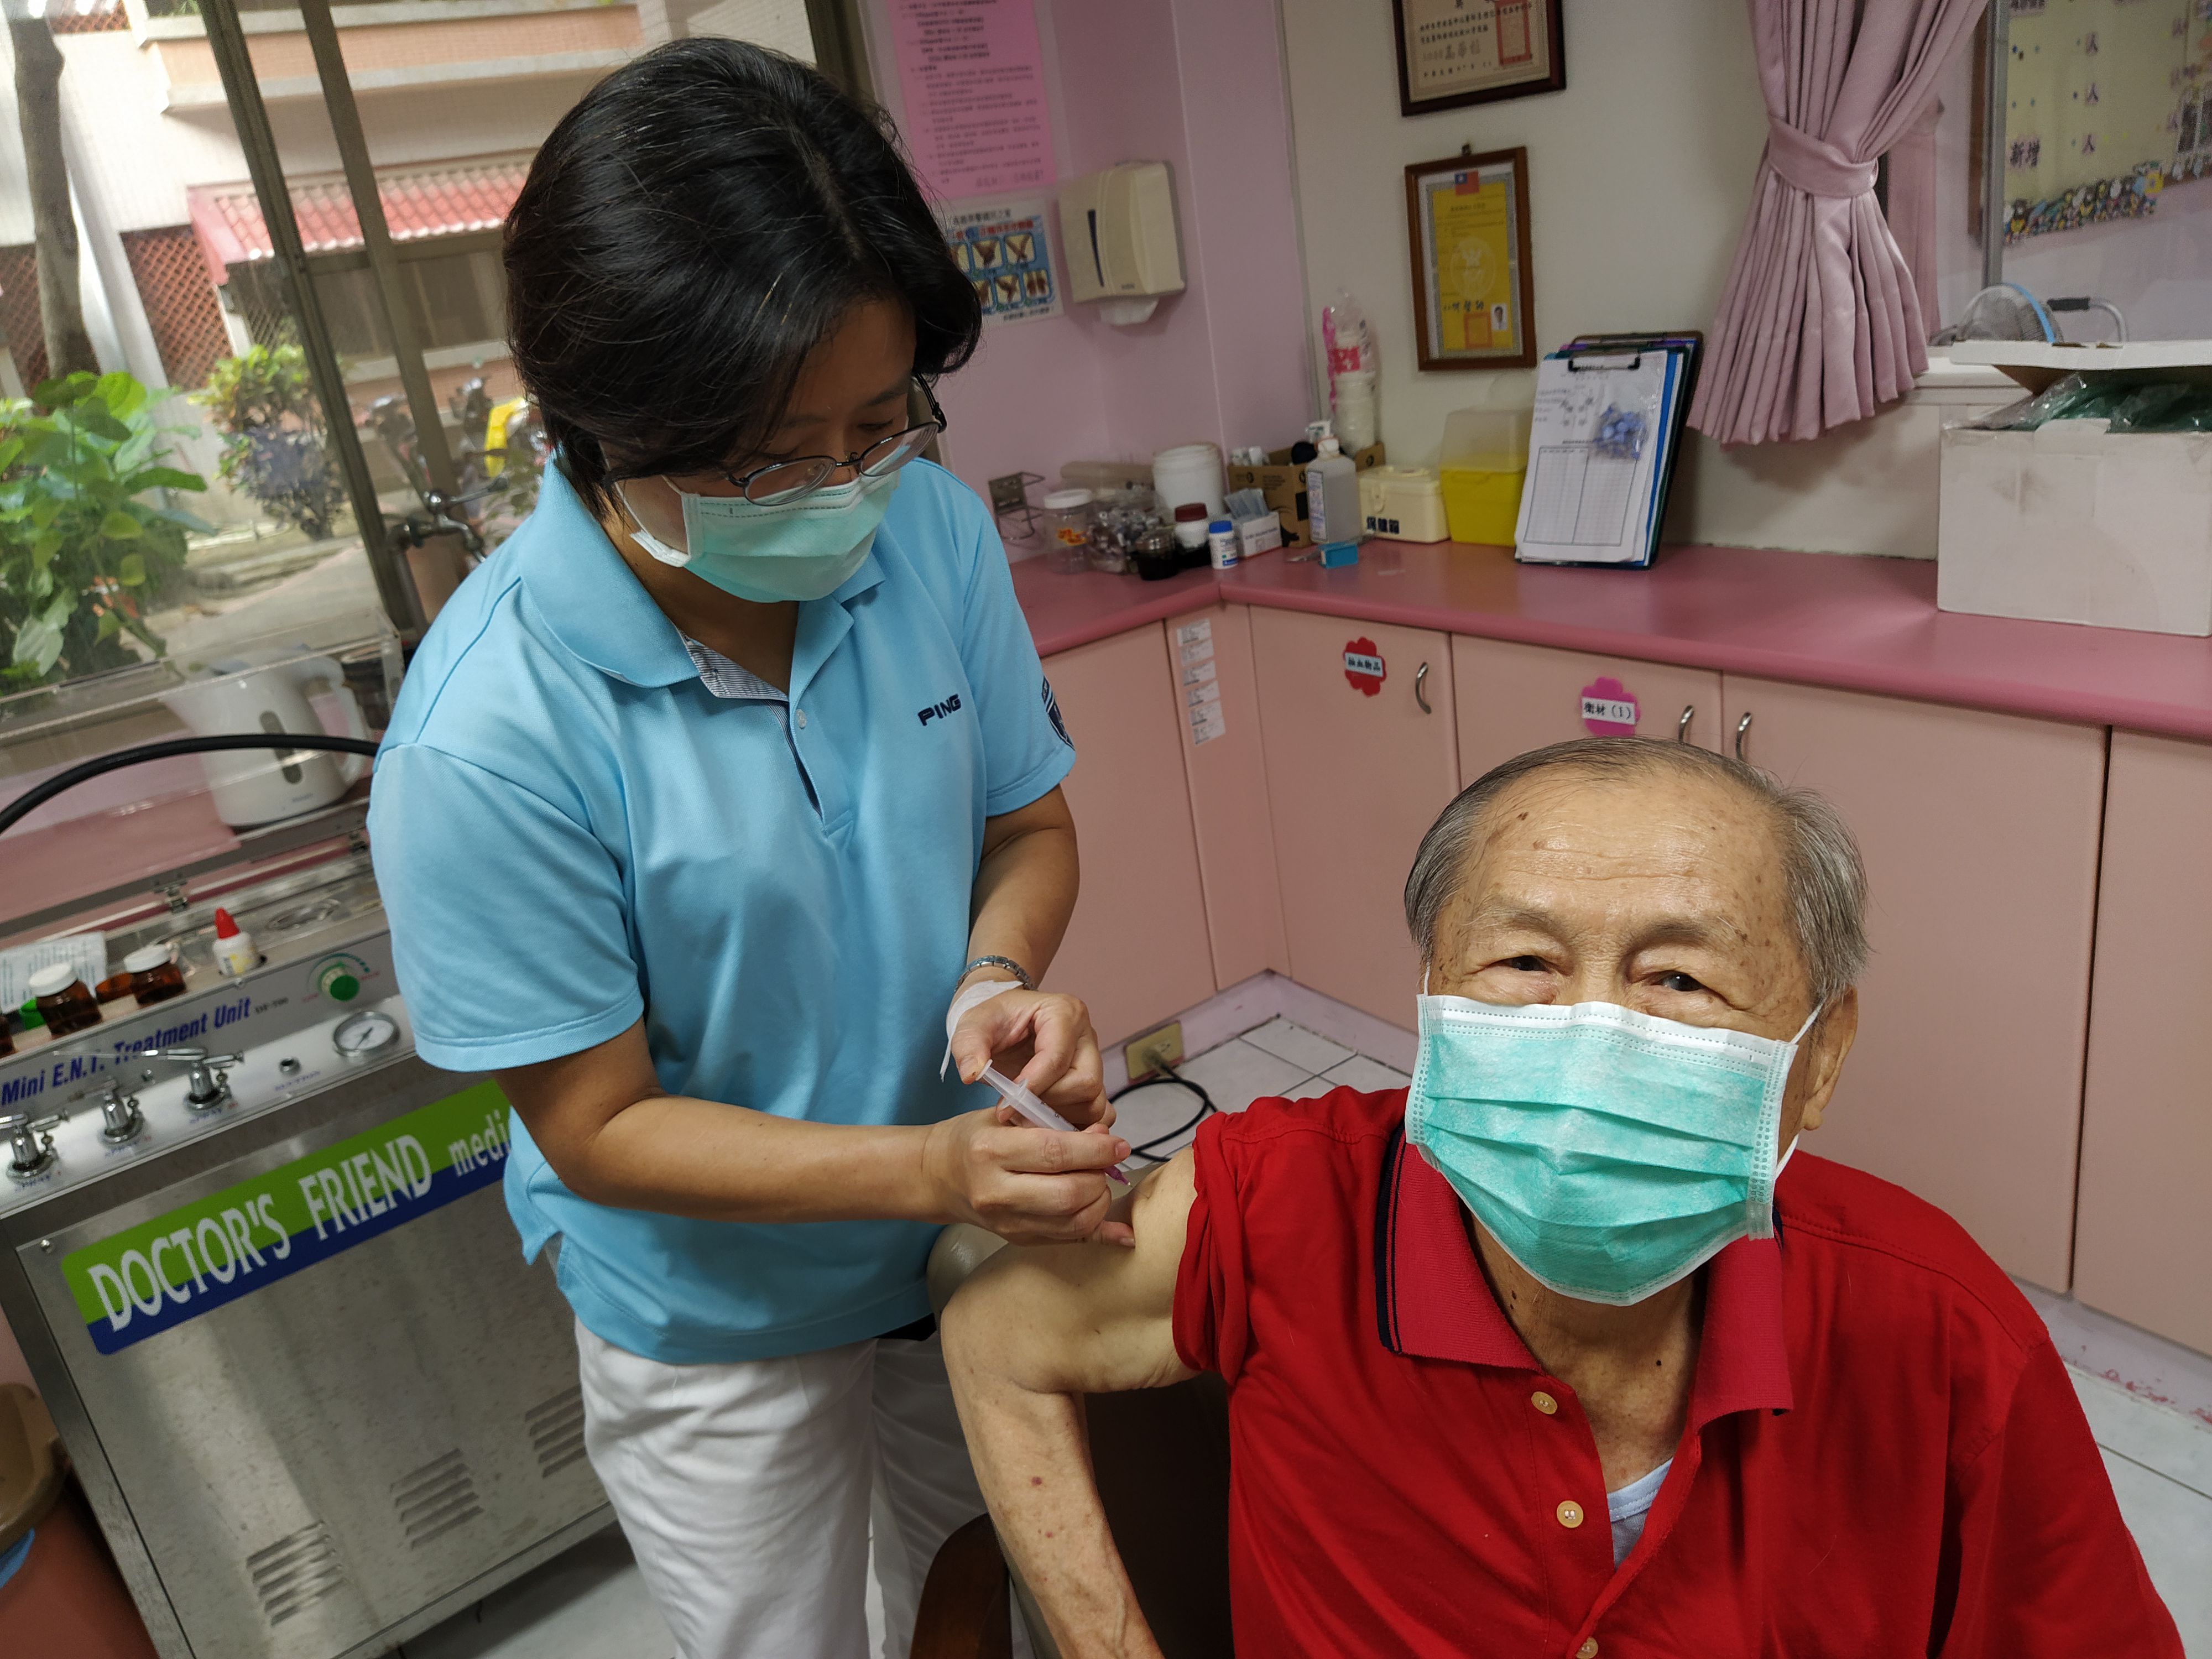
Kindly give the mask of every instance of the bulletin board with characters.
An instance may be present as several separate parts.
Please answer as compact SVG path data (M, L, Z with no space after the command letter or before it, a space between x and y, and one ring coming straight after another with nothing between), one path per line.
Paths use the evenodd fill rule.
M1040 198L1031 201L965 208L948 215L944 222L947 240L956 260L974 285L987 325L1056 316L1061 312L1061 297L1050 257L1050 204Z
M2007 241L2089 225L2152 214L2166 183L2212 173L2212 0L2138 0L2090 6L2063 0L2002 0L2007 4L2006 136Z

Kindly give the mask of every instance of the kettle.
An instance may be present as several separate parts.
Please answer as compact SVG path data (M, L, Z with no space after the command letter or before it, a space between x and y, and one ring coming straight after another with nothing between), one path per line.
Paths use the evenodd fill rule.
M308 657L260 667L230 662L217 665L223 677L195 683L160 699L195 732L205 735L296 732L318 734L325 729L308 699L324 690L338 695L344 710L345 735L366 739L368 734L357 696L345 684L340 665L329 657ZM330 805L343 796L369 765L366 756L270 750L210 752L200 757L216 814L228 826L248 828L296 816Z

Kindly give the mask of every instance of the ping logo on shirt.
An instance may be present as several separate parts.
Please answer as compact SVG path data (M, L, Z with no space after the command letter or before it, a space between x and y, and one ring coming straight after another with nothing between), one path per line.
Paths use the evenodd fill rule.
M926 727L933 719L943 719L961 709L963 705L961 696L956 693L945 700L925 708L917 712L920 724Z
M1042 682L1042 702L1053 728L1063 743L1072 749L1074 747L1048 679Z

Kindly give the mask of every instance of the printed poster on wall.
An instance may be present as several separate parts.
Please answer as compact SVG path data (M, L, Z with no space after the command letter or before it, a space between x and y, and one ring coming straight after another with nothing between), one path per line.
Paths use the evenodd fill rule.
M893 44L905 108L904 137L926 185L939 200L1051 186L1055 179L1041 49L1031 0L888 0Z
M1042 198L971 207L947 213L942 220L949 247L975 289L986 325L1059 316L1062 302L1050 258L1050 203Z

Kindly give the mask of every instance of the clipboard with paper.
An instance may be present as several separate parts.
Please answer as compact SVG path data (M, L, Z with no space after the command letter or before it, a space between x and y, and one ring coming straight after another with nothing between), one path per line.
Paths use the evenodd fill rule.
M1696 360L1696 337L1604 337L1573 343L1540 364L1527 476L1521 503L1516 558L1530 562L1648 566L1654 556Z

